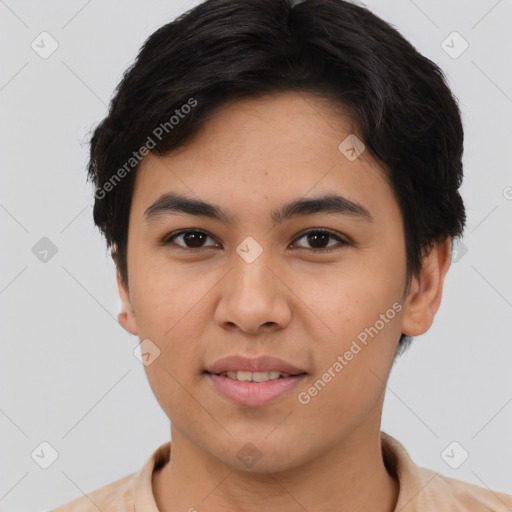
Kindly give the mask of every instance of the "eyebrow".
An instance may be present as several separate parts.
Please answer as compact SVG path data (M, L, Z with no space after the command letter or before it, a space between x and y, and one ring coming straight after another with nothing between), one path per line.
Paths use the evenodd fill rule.
M334 194L328 194L308 199L302 198L292 201L270 212L273 223L273 227L295 217L304 216L317 213L344 215L368 222L374 222L372 215L363 205L346 197ZM163 216L180 213L214 219L233 226L234 221L233 217L223 210L220 206L174 193L164 193L153 204L146 209L143 215L145 222L149 223Z

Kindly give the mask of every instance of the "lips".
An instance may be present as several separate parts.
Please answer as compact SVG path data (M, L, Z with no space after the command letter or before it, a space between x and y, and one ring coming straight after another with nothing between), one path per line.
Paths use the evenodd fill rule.
M261 372L267 372L276 371L294 376L307 373L306 371L279 358L270 356L261 356L257 358L249 358L237 355L231 355L218 360L214 363L206 368L206 373L218 375L225 372L231 371Z

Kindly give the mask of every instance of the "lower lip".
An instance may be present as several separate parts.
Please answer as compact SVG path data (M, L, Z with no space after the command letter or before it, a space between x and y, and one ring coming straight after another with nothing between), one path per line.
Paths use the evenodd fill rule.
M240 405L249 406L259 406L267 404L285 396L298 386L304 378L306 374L270 380L263 382L241 381L218 375L205 373L219 393Z

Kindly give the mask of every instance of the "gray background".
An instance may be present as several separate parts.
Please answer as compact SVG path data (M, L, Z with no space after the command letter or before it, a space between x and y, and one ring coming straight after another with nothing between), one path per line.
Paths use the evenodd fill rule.
M153 450L168 439L169 423L152 394L141 363L131 353L139 341L116 324L119 307L114 266L92 221L92 188L85 180L88 133L104 115L111 93L144 40L157 28L198 2L184 1L0 1L0 149L1 161L0 216L2 235L0 273L1 350L0 363L0 511L41 511L58 505L138 470ZM465 180L462 191L467 206L468 224L463 241L465 247L448 273L442 306L429 333L415 339L409 351L397 361L389 381L382 428L402 442L417 463L456 478L512 494L512 386L510 368L512 357L512 176L510 160L512 101L511 42L512 0L451 1L441 0L370 0L365 5L394 26L421 52L443 68L463 110L465 129ZM30 456L43 440L51 444L60 455L48 469L42 469ZM440 454L454 440L470 453L468 460L453 470ZM46 30L60 45L48 59L41 58L30 45ZM45 264L31 250L45 236L58 248ZM443 47L452 45L451 53L462 49L459 38L442 43L455 30L469 43L469 48L455 59ZM460 457L461 448L455 447L451 461Z

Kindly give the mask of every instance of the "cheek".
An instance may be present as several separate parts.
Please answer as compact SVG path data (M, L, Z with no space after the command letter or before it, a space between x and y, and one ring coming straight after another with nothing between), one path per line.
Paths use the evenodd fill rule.
M198 365L197 354L201 354L205 326L211 321L212 307L209 301L221 276L219 273L202 271L198 266L177 266L161 260L157 265L146 264L146 271L141 264L137 278L133 282L133 301L141 340L149 338L162 348L162 362L171 371L178 373Z
M312 308L329 328L329 335L334 349L339 348L339 344L355 338L362 332L378 323L377 328L384 331L396 330L398 325L397 312L405 283L405 279L391 268L387 268L364 265L354 266L340 272L332 273L328 280L321 282L316 279L309 282L310 292L303 291L307 296L315 298ZM385 325L380 321L383 314Z
M323 302L315 304L323 323L329 327L321 336L311 336L316 359L316 379L310 392L316 396L311 398L312 410L323 407L332 408L334 415L341 420L348 411L355 417L370 409L382 391L393 361L400 336L401 316L402 305L399 301L404 283L398 273L394 274L389 263L387 268L380 267L372 271L368 267L340 275L337 280L331 279L329 283L323 283Z
M328 427L339 435L351 431L371 413L382 394L391 368L400 334L399 321L393 308L383 308L384 313L388 311L388 323L382 323L378 316L372 318L366 309L362 315L355 312L337 323L338 329L325 346L316 346L315 352L318 356L315 376L303 390L301 405L308 399L308 405L302 405L303 409L305 429L318 427L318 417L323 417L324 427Z
M134 260L134 267L139 269L134 276L132 286L132 299L135 310L140 336L154 338L163 341L181 329L195 313L194 309L208 291L208 283L201 277L201 273L189 274L165 264L151 265L149 261L143 262L137 267Z

